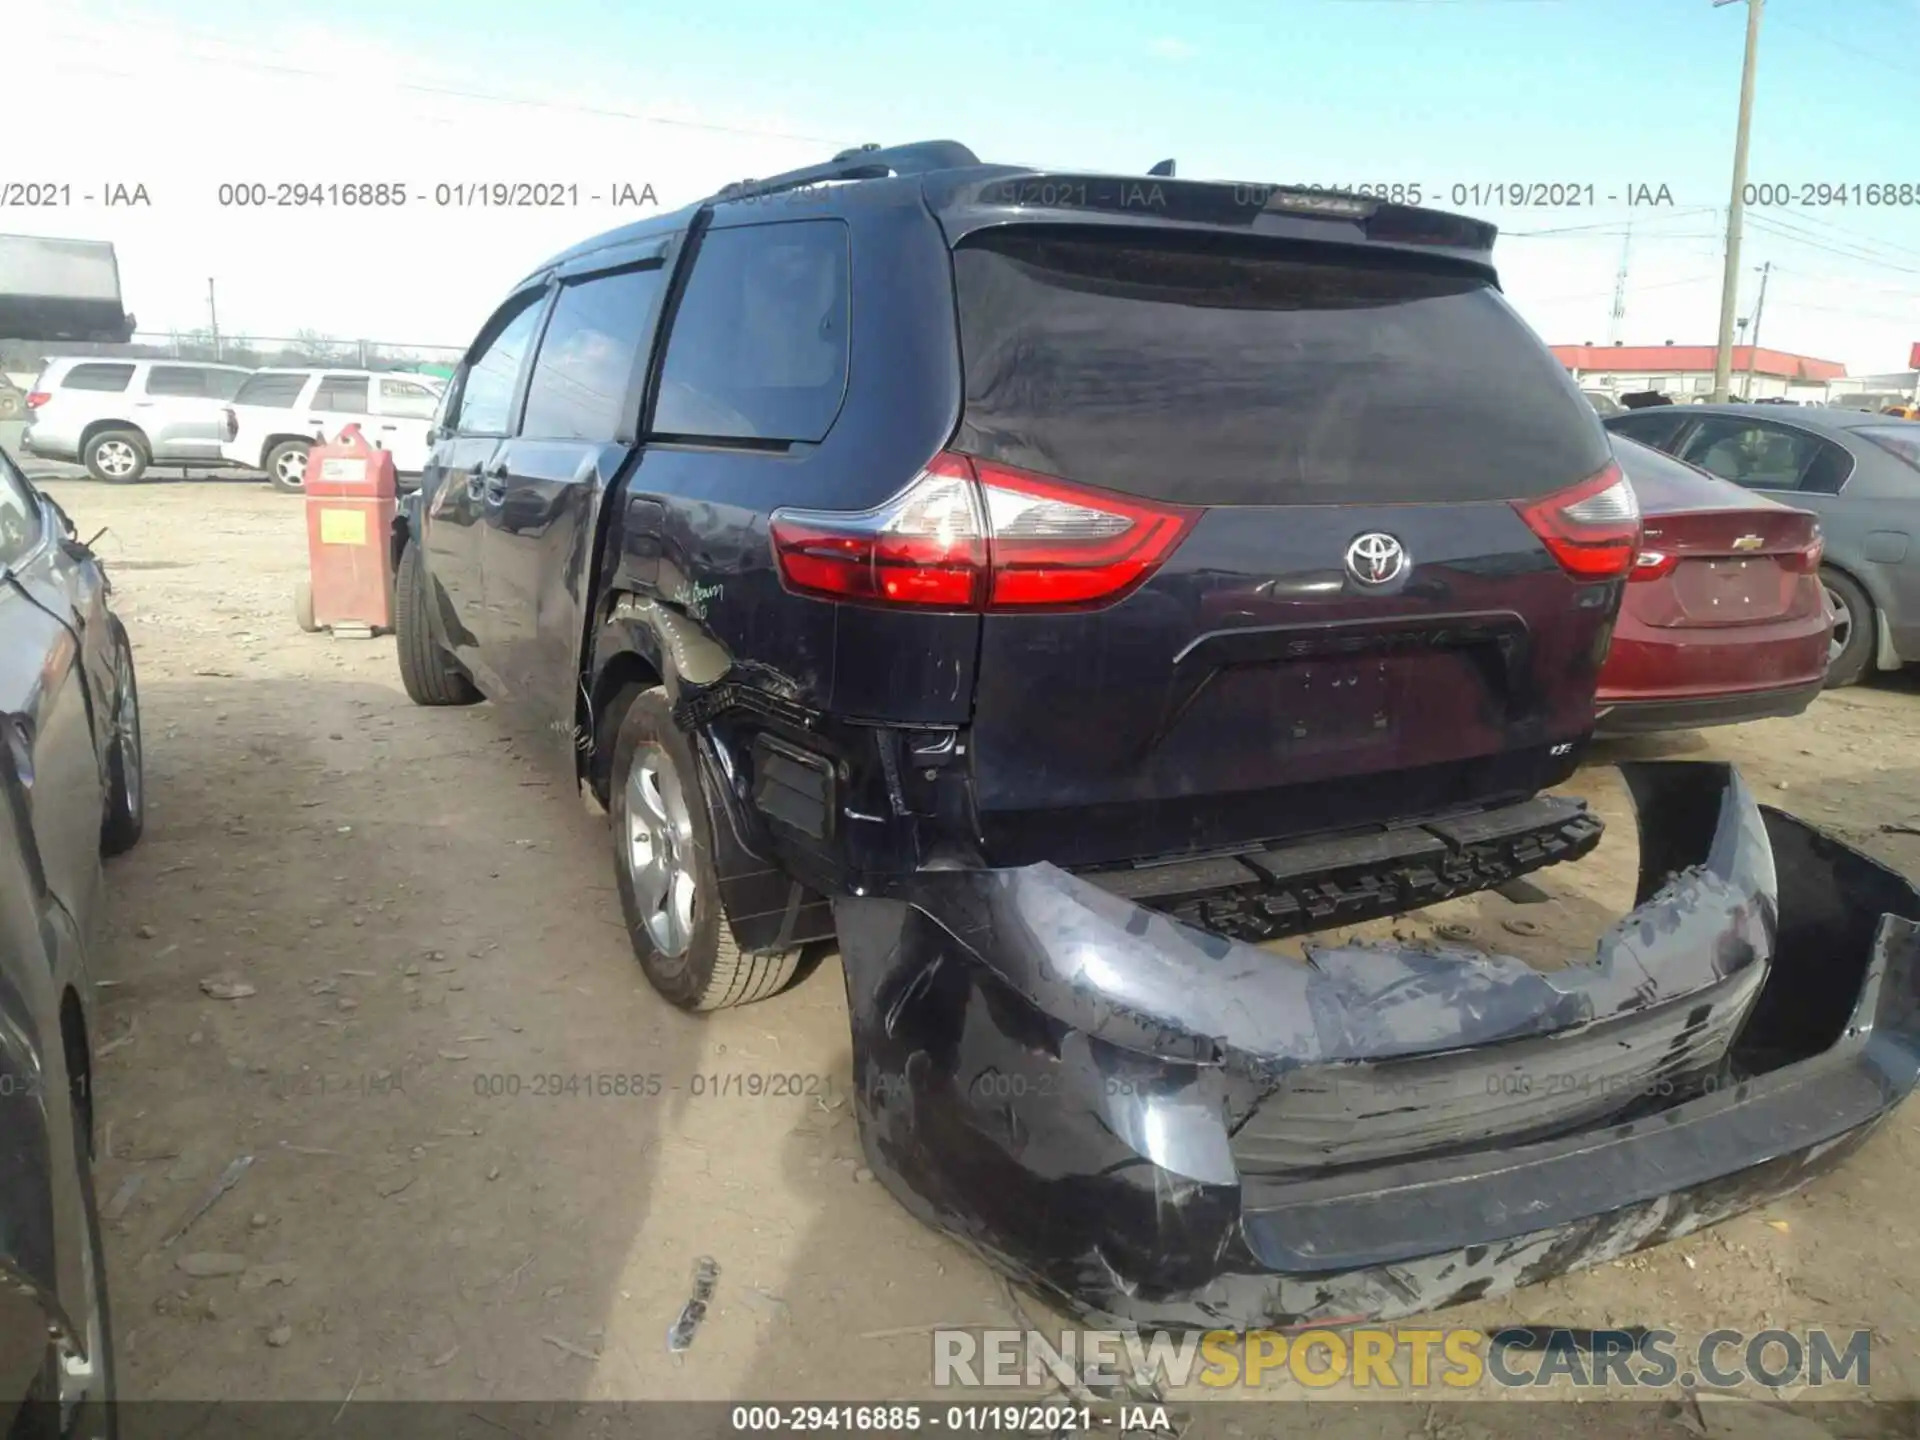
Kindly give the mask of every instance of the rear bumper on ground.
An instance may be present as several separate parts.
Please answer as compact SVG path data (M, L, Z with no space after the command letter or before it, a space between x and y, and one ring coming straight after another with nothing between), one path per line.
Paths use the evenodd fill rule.
M1824 679L1790 686L1717 695L1612 701L1601 698L1595 735L1609 737L1682 729L1691 729L1801 714L1823 691Z
M908 1208L1086 1317L1164 1328L1238 1328L1402 1315L1510 1288L1690 1231L1799 1184L1846 1153L1913 1087L1920 1064L1920 895L1901 877L1786 815L1760 809L1730 766L1665 762L1626 767L1642 826L1642 904L1603 938L1591 962L1546 974L1508 958L1445 946L1326 944L1305 964L1197 931L1050 867L927 874L910 899L846 899L835 903L853 1022L858 1116L869 1163Z

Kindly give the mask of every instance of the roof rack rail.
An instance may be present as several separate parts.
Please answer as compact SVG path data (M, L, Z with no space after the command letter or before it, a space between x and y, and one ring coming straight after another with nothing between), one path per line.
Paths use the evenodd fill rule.
M873 143L840 152L825 163L789 171L764 179L749 179L727 184L711 197L711 201L731 201L778 193L825 181L872 179L978 165L980 160L968 147L952 140L934 140L883 148Z

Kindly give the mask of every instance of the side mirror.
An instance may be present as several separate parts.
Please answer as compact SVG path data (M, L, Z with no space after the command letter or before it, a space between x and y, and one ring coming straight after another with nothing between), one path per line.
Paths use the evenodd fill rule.
M429 448L436 444L441 435L439 430L436 426L429 425L425 435L425 443Z

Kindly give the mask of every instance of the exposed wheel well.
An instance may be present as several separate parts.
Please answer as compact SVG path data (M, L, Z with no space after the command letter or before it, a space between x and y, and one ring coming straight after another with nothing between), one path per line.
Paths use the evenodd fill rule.
M610 659L595 683L586 714L576 716L576 723L592 740L591 748L583 747L587 778L596 797L604 804L609 802L608 771L613 738L634 695L661 683L661 675L647 660L633 651L621 651Z
M60 1016L62 1046L74 1105L86 1138L90 1157L94 1146L93 1097L91 1056L83 1010L78 995L70 988L63 994Z
M82 431L78 447L79 453L84 457L87 446L101 433L114 430L131 432L139 436L151 451L151 444L143 429L138 425L130 421L107 419L90 422Z

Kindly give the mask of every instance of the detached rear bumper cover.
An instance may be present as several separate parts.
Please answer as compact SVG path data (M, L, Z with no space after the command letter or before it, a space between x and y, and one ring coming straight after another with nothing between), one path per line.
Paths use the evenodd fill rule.
M859 1121L870 1164L908 1208L1086 1317L1168 1328L1243 1328L1402 1315L1511 1288L1688 1232L1800 1185L1847 1152L1913 1088L1920 1060L1920 894L1900 876L1789 816L1760 808L1731 766L1658 762L1624 767L1639 811L1643 873L1638 907L1603 937L1591 961L1547 974L1508 958L1449 946L1321 945L1306 965L1184 926L1051 867L923 874L908 897L836 902L853 1023Z

